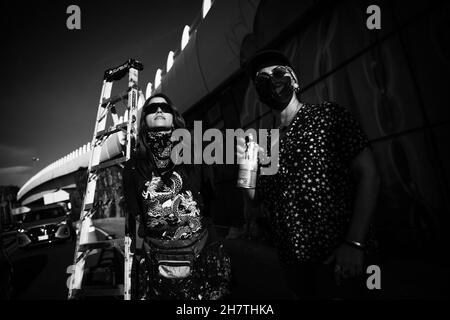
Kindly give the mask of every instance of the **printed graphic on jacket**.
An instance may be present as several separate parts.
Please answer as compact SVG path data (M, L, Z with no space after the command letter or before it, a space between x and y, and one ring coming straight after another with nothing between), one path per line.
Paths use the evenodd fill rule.
M181 177L177 172L173 172L167 184L158 176L153 176L151 181L145 183L146 190L141 193L146 207L146 215L147 227L158 233L162 239L173 240L181 240L189 238L202 229L200 211L191 191L180 192L183 186L183 182Z

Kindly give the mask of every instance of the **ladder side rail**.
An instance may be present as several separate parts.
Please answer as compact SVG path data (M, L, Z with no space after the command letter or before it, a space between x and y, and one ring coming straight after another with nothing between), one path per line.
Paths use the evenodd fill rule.
M71 277L69 292L69 299L74 298L75 294L75 290L81 289L84 270L85 259L80 257L84 254L79 251L79 246L86 243L91 223L90 218L86 219L90 211L86 211L86 204L92 204L94 200L96 184L96 179L93 175L98 173L92 173L91 169L94 164L99 162L102 147L101 143L98 143L96 138L97 132L105 129L107 118L104 113L107 112L107 108L102 107L103 100L110 97L112 89L112 83L105 80L104 79L102 88L93 136L91 144L93 148L91 152L88 168L88 180L83 201L82 208L80 215L79 233L78 233L74 258L73 273Z
M128 212L126 212L125 233L125 237L124 241L125 247L124 286L124 300L131 300L132 290L132 268L135 250L134 249L136 240L135 238L136 232L135 221L129 217ZM129 114L128 118L126 154L126 159L129 160L131 156L132 148L131 144L137 132L137 126L136 121L137 117L138 89L138 70L134 68L130 68L129 73L129 85L128 110Z
M139 98L138 83L138 71L143 70L143 65L139 62L130 58L126 63L116 68L109 69L105 72L102 89L92 141L92 148L88 168L88 181L86 187L80 217L79 230L76 243L76 248L74 256L74 264L68 267L68 272L72 273L67 282L69 289L69 299L77 297L77 293L83 294L82 284L84 273L85 260L87 256L92 249L90 244L96 244L89 240L89 235L96 230L91 221L96 209L94 205L98 175L97 169L101 167L100 162L102 145L105 137L110 135L111 131L118 130L119 120L114 103L111 100L112 82L119 80L128 72L129 76L128 89L127 96L123 96L121 99L128 98L128 103L126 113L127 118L126 125L126 141L125 156L121 158L121 161L127 161L131 157L133 137L135 137L137 132L136 127L138 96ZM123 297L126 301L131 299L131 270L135 250L136 232L136 223L133 218L131 226L128 220L128 216L126 212L125 226L124 249L124 271L125 276L123 288ZM108 113L111 113L115 128L111 130L105 130ZM112 245L108 243L102 243L102 246ZM125 128L125 122L121 127Z
M99 105L96 121L95 128L91 144L93 147L88 167L88 182L84 199L83 208L84 210L86 204L92 204L94 201L96 185L96 179L95 177L97 173L92 173L91 171L92 167L97 165L100 163L100 159L102 146L102 140L98 140L96 137L98 132L105 130L107 118L107 112L109 111L101 106L103 99L110 97L112 88L112 82L105 81L105 90L102 94ZM83 216L84 219L88 212L86 211Z

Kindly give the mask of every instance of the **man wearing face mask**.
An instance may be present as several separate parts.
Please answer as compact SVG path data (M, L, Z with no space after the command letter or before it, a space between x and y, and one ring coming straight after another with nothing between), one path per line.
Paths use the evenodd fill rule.
M277 51L264 51L254 56L244 67L252 80L261 102L268 106L278 120L280 132L279 149L279 171L274 175L260 175L257 179L256 188L244 190L254 204L262 203L269 213L281 264L284 268L287 282L298 298L335 298L360 297L362 290L368 290L365 286L365 266L374 243L370 226L379 187L379 179L371 150L366 136L350 113L344 108L332 103L310 104L299 100L299 82L290 62L283 54ZM246 148L242 139L238 145L238 155L242 154Z

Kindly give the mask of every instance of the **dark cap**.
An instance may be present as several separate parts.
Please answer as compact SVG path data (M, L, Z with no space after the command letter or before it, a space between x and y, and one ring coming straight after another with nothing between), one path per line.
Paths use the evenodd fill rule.
M275 50L265 50L257 53L252 57L245 63L244 67L248 76L253 80L254 80L257 71L261 69L269 66L278 65L288 66L292 68L291 62L289 60L282 52Z

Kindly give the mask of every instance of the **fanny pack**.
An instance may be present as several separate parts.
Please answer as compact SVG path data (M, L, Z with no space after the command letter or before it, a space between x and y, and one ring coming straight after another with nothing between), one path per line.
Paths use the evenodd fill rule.
M206 228L205 230L189 239L181 240L163 240L147 237L144 243L146 247L147 251L157 267L159 275L165 278L172 279L180 279L185 278L191 275L193 270L193 266L196 259L206 244L208 233Z

